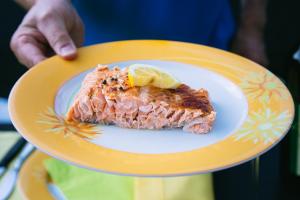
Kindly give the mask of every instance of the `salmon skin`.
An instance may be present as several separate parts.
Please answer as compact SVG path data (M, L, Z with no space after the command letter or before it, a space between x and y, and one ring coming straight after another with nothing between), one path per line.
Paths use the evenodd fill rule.
M128 128L143 129L183 128L184 131L198 134L207 133L211 130L216 117L216 113L213 108L209 99L208 92L204 89L195 90L184 84L175 89L162 89L151 86L135 87L130 87L128 76L128 69L121 70L117 66L110 70L107 66L98 65L93 71L86 75L82 83L81 87L70 108L67 114L67 120L82 122L109 124L114 124L120 127Z

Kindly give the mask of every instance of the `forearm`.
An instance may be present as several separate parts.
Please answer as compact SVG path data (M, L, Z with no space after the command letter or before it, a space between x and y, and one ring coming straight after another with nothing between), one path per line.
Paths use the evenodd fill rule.
M33 5L39 1L46 1L44 0L15 0L15 2L19 4L21 6L27 10L29 10ZM67 1L72 1L70 0L64 0Z
M244 4L243 4L239 28L249 31L252 31L263 32L265 26L266 20L266 13L267 1L269 0L245 0Z
M233 40L232 47L232 51L233 51L256 62L261 64L264 66L268 66L268 60L267 55L265 50L264 31L265 30L266 18L267 0L244 0L244 4L243 4L240 16L240 20L239 22L237 31Z
M15 0L16 4L17 3L21 6L27 10L29 9L35 4L37 0Z

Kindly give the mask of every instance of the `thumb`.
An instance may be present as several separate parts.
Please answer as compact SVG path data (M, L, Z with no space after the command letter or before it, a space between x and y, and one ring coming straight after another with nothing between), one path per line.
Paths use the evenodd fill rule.
M68 32L62 20L53 18L50 20L44 21L44 23L40 23L38 26L39 31L44 35L47 40L49 44L55 52L55 53L59 55L65 59L73 59L75 58L77 54L77 50L75 45Z

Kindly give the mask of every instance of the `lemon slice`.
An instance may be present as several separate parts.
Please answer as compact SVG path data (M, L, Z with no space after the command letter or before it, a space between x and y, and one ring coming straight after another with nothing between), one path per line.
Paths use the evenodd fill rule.
M151 65L141 64L134 64L129 66L128 72L128 76L129 80L131 86L144 86L149 85L154 86L160 88L168 89L172 89L177 88L180 84L180 82L174 77L168 73L156 67Z

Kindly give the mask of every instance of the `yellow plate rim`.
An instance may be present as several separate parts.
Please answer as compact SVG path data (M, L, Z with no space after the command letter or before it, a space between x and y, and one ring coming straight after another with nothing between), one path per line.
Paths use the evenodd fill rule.
M39 64L25 73L17 82L13 88L9 98L9 112L14 125L21 135L45 153L73 164L91 169L110 173L141 176L168 176L187 175L210 172L227 168L247 161L262 154L278 143L285 135L291 126L294 116L294 104L290 94L282 82L270 72L256 63L234 54L210 47L188 43L162 40L133 40L129 41L112 42L80 48L79 53L79 58L74 62L65 61L55 56ZM148 59L174 61L201 66L220 74L240 86L243 91L249 91L242 87L247 87L247 81L252 80L247 73L250 71L265 78L271 89L266 88L261 92L271 94L269 97L264 96L261 101L254 98L250 94L246 94L250 112L263 115L283 118L284 124L279 124L277 128L280 133L275 136L270 133L272 138L267 142L262 139L259 133L253 132L256 140L247 140L236 133L215 144L192 151L179 153L152 155L148 155L130 153L109 149L92 144L74 135L70 135L66 138L63 134L53 134L45 133L42 141L37 135L47 130L50 126L35 123L39 120L39 114L49 107L53 106L53 100L40 95L40 102L29 95L36 94L50 95L54 96L59 86L65 81L75 75L90 68L99 62L108 63L129 60L146 60ZM38 81L42 83L37 74L45 76L57 71L56 78L46 85L51 87L44 92L42 86L36 85ZM248 114L249 120L257 120L255 115ZM273 95L271 83L280 89L274 89ZM243 154L236 154L239 149ZM58 65L66 65L60 69ZM35 82L30 78L35 77ZM246 121L243 126L247 127ZM133 50L139 53L135 54Z

